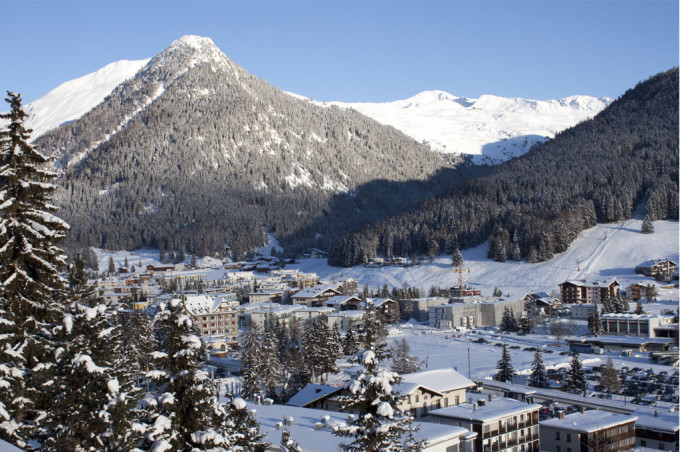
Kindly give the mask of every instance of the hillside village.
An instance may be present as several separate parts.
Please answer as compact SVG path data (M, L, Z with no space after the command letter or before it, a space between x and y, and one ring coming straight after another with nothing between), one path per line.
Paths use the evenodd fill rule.
M629 283L631 276L564 280L551 291L511 296L497 289L490 294L471 285L433 289L362 286L358 277L323 278L315 273L302 270L293 262L265 255L239 262L192 258L193 265L148 263L148 251L132 266L116 265L112 255L99 251L100 268L108 261L108 270L96 281L106 299L120 306L120 315L141 311L152 317L162 304L179 297L210 350L210 367L224 380L224 390L240 392L243 378L239 376L245 332L278 325L303 327L321 323L344 339L362 320L369 305L377 319L388 326L388 342L408 341L418 365L403 375L398 387L402 397L399 409L412 413L421 427L420 436L428 439L426 450L573 450L602 441L615 450L626 450L636 446L664 450L678 450L678 320L677 303L658 304L657 297L677 291L678 262L667 258L640 261L635 267L639 282ZM336 450L339 440L330 433L343 416L336 401L354 367L340 352L337 373L312 381L286 400L257 397L248 402L269 442L277 445L282 427L295 434L303 450ZM569 394L559 390L568 375L567 366L572 355L582 356L588 381L583 394ZM517 362L520 372L507 383L500 382L493 367L506 349L526 355ZM538 348L545 355L549 384L544 389L528 386L529 362ZM467 349L468 361L458 359L455 368L437 360L433 345L445 341L447 349L457 344ZM600 374L608 357L616 360L623 385L615 393L600 384ZM412 266L408 259L369 261L362 271ZM598 331L593 335L592 316L599 317ZM469 351L473 348L477 365L470 365ZM133 265L136 256L127 253L124 260ZM640 374L656 383L641 385ZM353 277L361 273L362 267L354 268Z

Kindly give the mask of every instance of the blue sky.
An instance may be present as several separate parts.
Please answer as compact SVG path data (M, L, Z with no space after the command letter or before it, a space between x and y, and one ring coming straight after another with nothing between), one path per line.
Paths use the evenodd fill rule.
M678 1L515 1L303 1L203 1L64 1L0 0L1 34L0 43L0 90L22 92L26 103L36 99L63 82L90 73L115 60L151 58L183 34L209 36L226 55L242 67L282 89L320 100L361 101L388 101L406 98L425 90L440 89L458 96L475 98L483 94L540 99L558 98L576 94L615 97L652 75L678 65Z

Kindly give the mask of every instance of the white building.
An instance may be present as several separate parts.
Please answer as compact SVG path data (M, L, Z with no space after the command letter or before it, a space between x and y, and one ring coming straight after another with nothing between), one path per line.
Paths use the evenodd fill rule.
M456 302L429 307L429 323L430 327L442 329L447 329L460 327L469 328L491 326L498 327L501 323L503 314L507 308L513 311L515 318L521 318L524 311L524 300L507 301L502 299L496 299L452 298Z
M578 304L570 305L571 313L571 318L577 320L586 320L595 312L596 308L595 304L589 303L584 304Z
M641 314L634 314L623 313L619 314L603 314L601 317L604 334L656 338L655 329L666 326L671 325L673 321L673 315Z

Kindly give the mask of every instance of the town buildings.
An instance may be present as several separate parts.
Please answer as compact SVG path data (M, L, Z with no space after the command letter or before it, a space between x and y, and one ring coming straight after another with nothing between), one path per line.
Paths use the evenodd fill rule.
M567 281L560 284L561 294L561 300L563 304L574 304L587 303L600 304L603 300L616 297L619 292L619 284L615 279L604 281L591 281L581 280Z
M540 422L540 444L541 450L560 452L571 452L590 451L594 452L613 451L623 451L633 448L636 442L635 433L635 423L637 416L593 410L564 415Z

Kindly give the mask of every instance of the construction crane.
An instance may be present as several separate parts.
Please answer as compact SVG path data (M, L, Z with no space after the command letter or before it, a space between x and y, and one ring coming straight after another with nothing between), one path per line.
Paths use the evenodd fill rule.
M459 297L463 297L464 296L463 285L463 272L468 272L468 273L472 270L468 269L463 269L462 266L462 262L456 267L454 267L454 273L458 273L459 275L459 284L458 288L459 292Z

